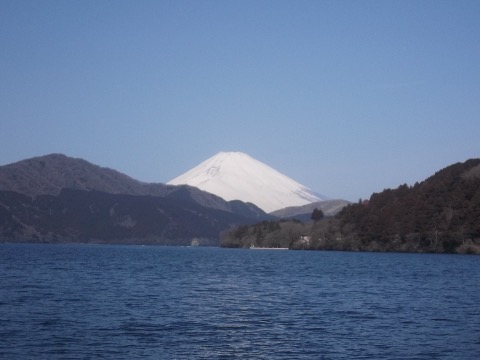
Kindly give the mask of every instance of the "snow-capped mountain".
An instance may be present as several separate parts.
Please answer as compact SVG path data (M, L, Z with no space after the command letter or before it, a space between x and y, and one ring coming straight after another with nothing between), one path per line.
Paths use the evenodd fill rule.
M233 200L239 200L255 204L266 212L270 212L290 206L298 206L327 199L316 194L308 188L244 153L238 152L220 152L192 169L168 182L171 185L186 184L217 195L228 201Z

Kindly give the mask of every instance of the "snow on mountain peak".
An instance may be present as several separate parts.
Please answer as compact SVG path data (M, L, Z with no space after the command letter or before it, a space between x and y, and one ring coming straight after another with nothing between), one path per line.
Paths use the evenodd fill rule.
M253 203L268 213L280 209L291 206L298 206L323 200L311 190L263 163L242 152L220 152L202 163L167 183L173 185L187 184L219 196L228 201L233 200L239 200Z

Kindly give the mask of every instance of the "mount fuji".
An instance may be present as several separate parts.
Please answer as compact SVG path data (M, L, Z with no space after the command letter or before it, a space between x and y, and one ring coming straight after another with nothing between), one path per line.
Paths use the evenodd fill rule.
M189 185L219 196L228 201L233 200L239 200L255 204L267 213L287 207L304 205L314 202L322 201L327 199L263 163L242 152L220 152L190 170L168 182L169 185Z

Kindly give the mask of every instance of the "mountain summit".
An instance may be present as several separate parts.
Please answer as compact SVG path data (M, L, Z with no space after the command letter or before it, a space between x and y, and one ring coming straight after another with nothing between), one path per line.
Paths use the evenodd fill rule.
M327 199L321 197L308 188L244 153L240 152L220 152L192 169L168 182L171 185L186 184L214 194L223 198L228 201L233 200L239 200L253 203L266 212L270 212L290 206L298 206Z

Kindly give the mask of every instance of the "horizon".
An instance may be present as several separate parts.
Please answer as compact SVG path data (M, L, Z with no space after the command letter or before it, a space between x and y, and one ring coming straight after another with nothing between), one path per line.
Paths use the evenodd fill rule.
M422 181L449 165L478 157L480 70L480 2L467 0L438 2L324 1L245 1L107 2L11 1L0 2L0 56L1 96L0 117L2 124L0 166L34 157L57 153L114 169L140 181L166 183L221 151L232 149L245 153L318 193L354 202L386 189Z

